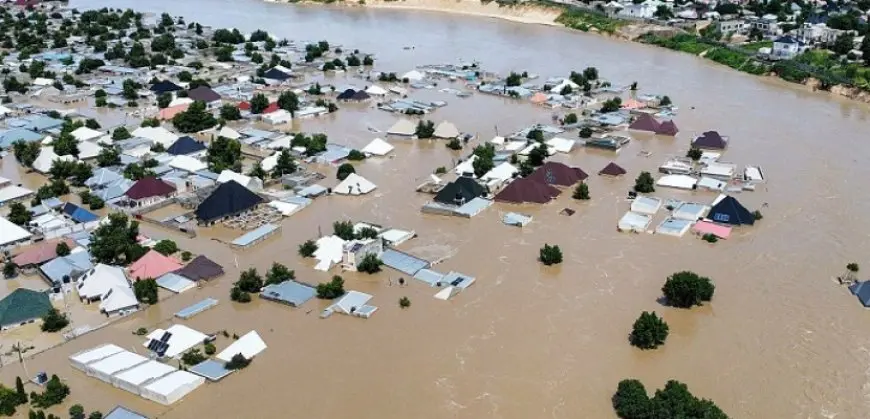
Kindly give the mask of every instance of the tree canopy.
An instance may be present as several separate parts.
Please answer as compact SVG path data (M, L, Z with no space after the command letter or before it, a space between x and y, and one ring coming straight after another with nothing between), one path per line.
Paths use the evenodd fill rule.
M269 100L265 95L261 93L256 93L252 98L250 102L251 108L251 114L261 114L269 105Z
M563 258L561 250L558 245L552 245L546 244L539 250L539 259L543 264L548 266L561 263Z
M17 225L22 226L27 225L32 219L32 214L29 210L23 203L19 202L15 202L10 205L10 211L7 217L8 220Z
M297 165L294 159L288 150L284 148L279 154L275 165L272 170L271 175L274 178L279 178L286 174L290 174L294 173L297 169Z
M634 191L641 193L650 193L656 191L654 186L655 182L652 176L649 172L642 171L636 179L634 187Z
M69 323L69 321L65 314L61 313L56 308L51 308L42 318L43 322L41 326L41 331L52 333L59 331L66 327Z
M94 261L98 263L126 265L133 262L143 255L147 250L137 242L139 231L139 222L130 220L124 213L117 212L109 214L107 223L99 226L93 233L89 248Z
M355 173L355 169L353 165L349 163L343 163L338 167L337 172L337 180L343 180L348 177L351 173Z
M239 289L245 292L259 292L263 285L263 280L262 278L255 268L249 268L241 273L239 279L235 284Z
M286 281L295 279L295 271L288 268L284 265L274 261L269 270L266 274L266 278L265 285L277 284Z
M39 142L27 142L19 140L13 143L13 153L17 161L24 167L30 168L42 150Z
M219 173L224 170L232 170L238 172L241 170L242 163L241 150L241 145L238 141L224 137L218 137L212 140L208 147L206 159L210 170L216 173Z
M663 345L669 333L669 328L667 324L653 312L648 312L644 311L635 322L629 340L631 344L641 349L654 349L661 345Z
M158 286L155 279L151 278L137 280L133 285L134 294L139 302L151 305L155 304L159 301L158 296Z
M322 299L334 299L342 296L345 292L343 287L344 281L341 276L335 275L330 282L323 283L319 283L316 288L317 298Z
M195 101L190 105L186 111L176 114L172 119L173 124L181 133L189 133L202 131L213 127L217 124L217 120L211 113L206 110L206 104L201 101Z
M383 261L374 253L369 253L364 256L361 262L358 263L357 268L358 271L370 274L373 274L381 271L381 265L383 265Z
M701 305L705 302L711 301L715 290L715 286L709 278L700 276L690 271L680 271L668 277L662 289L662 291L669 305L681 308L690 308L696 305Z
M317 251L318 247L315 241L311 240L308 240L303 243L299 245L298 252L300 256L305 257L313 257L315 252Z
M653 398L649 398L645 388L640 381L633 379L628 379L620 381L616 392L612 398L612 404L618 417L625 419L655 419L662 418L701 419L728 419L727 415L711 401L706 399L700 399L690 393L686 385L674 380L668 381L664 389L657 390Z

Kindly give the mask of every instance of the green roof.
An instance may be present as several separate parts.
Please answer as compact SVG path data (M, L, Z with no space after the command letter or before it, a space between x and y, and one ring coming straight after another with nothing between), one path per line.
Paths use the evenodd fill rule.
M19 288L0 301L0 326L14 325L41 317L51 309L52 305L47 294L45 293L22 288Z

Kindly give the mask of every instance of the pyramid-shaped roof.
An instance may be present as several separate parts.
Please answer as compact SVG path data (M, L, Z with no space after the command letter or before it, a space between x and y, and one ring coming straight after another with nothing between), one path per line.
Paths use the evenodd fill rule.
M230 180L222 184L215 189L209 197L202 201L195 211L197 218L203 221L209 221L239 213L250 209L263 202L263 198L251 191L234 180Z
M206 149L207 147L201 142L196 140L189 136L184 136L177 139L166 151L168 153L174 155L186 155L195 153Z
M601 175L614 176L618 176L623 175L627 173L625 169L613 162L611 162L606 166L602 170L598 172L600 176Z
M180 269L182 265L172 258L164 255L152 249L142 257L135 262L129 267L130 277L134 279L158 278L167 273Z
M140 179L124 194L131 199L141 199L150 197L168 195L176 191L176 187L169 183L151 176Z
M747 209L735 198L731 196L727 196L718 203L712 207L707 217L715 222L720 223L734 225L753 225L755 220L754 214Z
M571 186L588 178L587 174L579 168L571 167L559 162L546 162L526 178L545 184L561 186Z
M10 325L15 325L33 319L41 317L49 311L52 307L49 297L46 293L31 290L22 288L18 288L0 301L0 327Z
M513 181L495 196L495 200L512 203L546 203L560 195L560 190L550 185L526 178L520 178Z

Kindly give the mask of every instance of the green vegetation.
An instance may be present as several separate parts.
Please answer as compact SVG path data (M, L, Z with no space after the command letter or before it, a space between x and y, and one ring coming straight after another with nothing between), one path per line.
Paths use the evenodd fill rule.
M337 172L337 176L336 174L338 180L343 180L347 178L351 173L355 173L355 169L353 165L349 163L343 163L338 167Z
M234 285L242 291L255 293L260 291L263 286L263 282L262 278L257 271L256 268L249 268L241 273L238 281Z
M345 292L343 287L344 281L342 277L335 275L330 282L324 283L319 283L316 288L317 298L322 299L327 299L331 300L342 296Z
M399 299L399 307L403 309L408 308L411 306L411 302L409 298L405 296L404 296Z
M284 265L274 261L266 275L265 285L269 285L281 283L286 281L295 279L295 271L288 268Z
M669 327L664 321L653 312L648 312L644 311L635 322L630 335L629 340L632 345L641 349L654 349L664 344L669 332Z
M326 145L328 141L327 134L317 133L308 136L302 133L296 133L291 141L291 147L301 147L305 148L304 154L307 156L313 156L327 150L326 149Z
M543 165L544 161L549 156L549 151L547 145L543 143L540 143L530 151L527 160L531 166L536 167Z
M582 138L589 138L592 136L593 132L591 128L587 126L583 126L579 131L579 137Z
M249 365L251 361L243 356L241 353L240 353L233 356L230 361L225 364L225 368L229 370L236 370L245 368Z
M494 168L495 147L490 143L483 145L479 145L473 150L472 154L478 157L473 161L472 166L474 171L474 175L479 178Z
M448 142L444 145L448 148L452 150L460 150L462 149L462 145L461 141L457 138L453 138Z
M569 28L580 30L585 32L593 29L605 33L614 33L620 28L628 23L626 21L610 18L599 12L574 8L567 8L556 18L556 22L564 25Z
M70 407L68 412L70 416L70 419L85 419L85 412L84 407L80 404L76 404Z
M65 241L61 241L55 246L56 255L60 257L69 255L70 254L70 250L69 246Z
M215 345L209 342L204 344L204 351L206 355L210 356L215 354L216 353L216 349Z
M303 243L299 245L298 252L300 256L305 257L313 257L315 252L317 251L318 247L315 241L311 240L308 240Z
M237 106L230 104L224 104L220 109L219 114L220 118L226 121L233 121L241 119L241 113Z
M654 186L655 182L652 176L649 172L642 171L637 178L634 186L634 190L639 193L650 193L655 191Z
M690 308L711 301L714 293L715 287L709 278L700 276L690 271L682 271L674 274L668 277L662 289L662 291L669 305L680 308Z
M357 270L364 273L373 274L381 271L381 266L383 263L379 257L376 254L370 253L364 256L362 261L357 265Z
M433 137L435 130L435 126L433 121L429 120L423 121L422 120L418 122L415 130L415 134L418 139L428 139Z
M224 170L232 170L237 172L241 171L242 160L241 151L241 143L235 140L219 136L210 143L207 152L206 161L210 170L218 174Z
M548 266L561 263L563 259L562 253L560 247L557 245L552 245L546 244L539 250L539 261L544 264Z
M41 147L39 142L25 142L20 140L13 143L13 153L16 159L23 167L30 168L38 156L41 151Z
M275 167L274 166L270 175L274 178L280 178L284 175L293 173L297 170L297 166L295 161L290 153L288 149L283 149L278 156Z
M137 260L146 253L148 249L135 242L139 232L139 222L129 220L124 213L117 212L109 214L108 218L109 222L98 227L93 233L89 248L95 263L126 265Z
M753 216L756 221L762 220L763 219L763 215L760 210L756 210L753 212Z
M181 359L184 364L189 365L196 365L208 359L208 357L202 353L199 349L191 349L183 354Z
M575 124L579 121L578 117L576 113L571 112L571 113L566 114L564 118L563 119L563 123L566 124Z
M187 262L191 260L193 256L191 252L189 251L182 251L181 256L182 261Z
M353 161L360 161L365 159L366 158L365 154L364 154L358 150L354 149L352 149L349 153L347 157L348 160Z
M147 278L145 279L140 279L134 282L133 286L134 294L139 302L151 305L155 304L159 301L158 294L158 286L155 279L151 278Z
M30 395L31 403L34 407L41 408L47 408L62 403L63 401L70 393L69 387L60 380L57 375L52 375L48 382L46 383L44 392L41 395L33 391Z
M32 214L28 208L22 203L18 202L15 202L10 205L10 211L7 217L8 220L19 226L23 226L29 223L32 219Z
M176 253L179 249L177 245L174 241L167 239L163 239L153 246L153 250L158 252L165 256L168 256Z
M686 156L694 161L699 161L703 154L702 150L696 147L691 147L687 152Z
M633 379L628 379L620 381L616 392L612 398L613 407L618 417L624 419L680 418L685 419L728 419L727 415L711 401L706 399L700 399L691 394L685 384L673 380L668 381L664 389L656 391L653 398L649 398L645 388L640 381Z
M590 198L588 185L584 182L577 185L573 193L572 198L579 200L589 200Z
M172 118L172 122L176 129L183 133L190 133L202 131L213 127L217 124L217 120L211 113L206 110L206 104L201 101L195 101L190 105L186 111L178 113Z
M711 233L707 233L702 236L702 240L703 240L709 243L714 243L718 242L718 237Z

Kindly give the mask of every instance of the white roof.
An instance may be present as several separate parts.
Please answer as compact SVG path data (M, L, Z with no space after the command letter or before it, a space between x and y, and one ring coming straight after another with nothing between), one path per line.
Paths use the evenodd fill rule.
M0 105L0 115L4 115L8 114L12 112L12 110L7 107Z
M331 268L333 264L341 262L343 253L343 247L346 241L337 236L331 235L329 236L324 236L316 241L317 247L318 247L313 256L319 261L315 267L316 270L327 271Z
M165 353L166 357L174 358L192 348L203 343L208 336L198 331L181 324L175 324L165 330L161 329L156 329L147 335L147 339L143 344L146 348L151 340L160 340L163 335L168 332L171 336L168 341L169 346Z
M145 389L148 392L167 397L172 395L181 388L194 386L189 390L193 390L204 382L204 378L186 371L178 370L159 379L148 385Z
M101 373L111 376L120 371L122 371L138 365L148 361L148 358L125 350L89 365L89 369Z
M207 169L208 165L205 163L193 157L185 155L176 155L173 159L169 161L168 165L173 168L193 173L202 170Z
M280 212L284 216L288 216L293 214L298 211L301 205L280 201L269 201L268 205L273 208Z
M266 145L266 148L272 149L285 148L290 148L291 142L293 137L288 135L284 135L273 140Z
M540 143L535 142L531 142L528 146L518 153L519 154L525 156L530 155L531 151L538 147L539 147ZM551 156L555 154L556 153L556 149L552 146L547 145L547 149L548 155Z
M660 198L644 196L637 196L633 201L631 205L631 211L638 213L654 215L660 208L662 204L662 200Z
M257 355L268 347L256 331L251 331L246 334L234 342L216 356L218 359L229 362L234 355L241 353L246 359L250 359Z
M449 286L444 288L437 292L434 296L437 299L446 301L447 300L453 296L454 287L453 286Z
M231 128L224 126L226 127L222 127L218 133L218 136L227 138L232 139L237 139L241 138L241 134Z
M126 276L122 268L103 264L97 264L94 268L85 274L79 281L78 292L81 297L90 299L103 296L114 286L129 286Z
M703 151L701 156L699 162L703 164L708 164L717 161L721 157L722 153L710 151Z
M177 370L177 368L154 360L151 360L128 370L115 375L116 379L123 382L128 383L134 386L138 386L146 382L166 375Z
M457 165L454 169L454 174L461 175L465 173L474 173L473 162L477 159L477 155L471 155L471 157Z
M280 109L273 112L263 115L263 119L270 122L275 123L282 123L292 121L292 114L284 109Z
M490 143L498 145L501 145L505 143L505 138L501 136L494 136L490 141Z
M139 137L148 139L156 143L162 144L166 148L170 147L179 137L175 134L162 127L139 127L131 133L134 137Z
M33 81L32 83L37 86L49 86L53 84L55 80L46 78L39 77L34 80Z
M0 217L0 246L2 246L23 240L31 236L31 233L19 226L13 223L4 217Z
M547 146L554 148L558 152L565 153L569 153L575 145L575 141L573 140L557 137L556 137L546 141Z
M371 295L356 291L349 291L337 302L332 307L333 309L351 315L352 309L358 309L367 303L372 297Z
M513 141L507 141L504 146L505 151L517 151L525 147L527 143L527 141L515 141L511 140Z
M697 184L697 180L693 177L686 175L665 175L660 178L656 183L657 186L670 187L680 189L690 189Z
M15 185L10 185L0 189L0 203L4 203L8 201L17 199L32 194L33 192L32 190Z
M426 75L421 72L416 70L412 70L402 75L402 79L406 78L410 80L411 81L417 81L422 80L425 76Z
M260 163L261 167L268 172L272 170L277 164L278 158L281 152L276 152L271 155L263 159Z
M401 119L395 123L387 130L387 134L401 135L406 136L410 136L415 134L416 130L416 125L410 121L406 119Z
M129 285L114 285L101 298L99 308L103 311L110 313L127 308L133 307L138 305L138 301L135 296L134 292Z
M373 95L385 95L387 94L387 90L381 87L376 85L372 85L365 90L368 94Z
M760 182L764 181L764 177L761 168L756 166L746 166L744 170L744 175L745 179L749 181Z
M387 154L393 150L395 147L384 140L380 138L376 138L373 140L361 150L361 152L372 155L383 156Z
M728 184L724 181L705 176L702 176L697 183L697 187L715 191L723 191Z
M443 121L436 126L434 133L434 137L439 138L454 138L459 137L460 133L456 126L452 123L447 121Z
M92 141L81 141L78 145L79 153L78 158L84 160L93 158L97 157L102 150L102 147L98 144Z
M58 156L52 147L43 147L39 155L33 163L33 169L43 174L48 172L55 160L72 161L76 160L74 156L70 155Z
M507 162L503 162L482 176L482 180L487 181L492 180L496 180L505 181L512 178L514 174L519 171L516 167Z
M179 97L172 100L167 107L171 108L172 107L184 105L193 103L194 101L188 97Z
M352 173L336 186L333 190L334 193L348 195L359 195L366 194L377 188L377 185L376 185L356 173Z
M99 360L118 353L124 351L124 349L114 344L108 344L80 352L71 356L69 360L83 364L88 364L94 361Z
M706 175L724 177L733 177L737 171L737 166L733 164L725 163L712 162L707 164L701 169L701 173Z
M649 225L652 219L652 217L648 215L636 213L629 210L618 222L618 228L622 230L631 231L631 230L638 231L644 231Z
M71 135L80 141L86 141L96 139L106 134L83 126L71 132Z
M219 175L217 179L217 183L225 183L233 180L242 185L247 185L251 181L251 177L230 170L224 169Z

